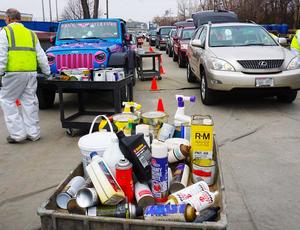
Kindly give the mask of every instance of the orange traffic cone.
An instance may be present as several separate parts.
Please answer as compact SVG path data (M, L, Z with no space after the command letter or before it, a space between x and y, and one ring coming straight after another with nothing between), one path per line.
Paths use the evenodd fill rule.
M159 68L160 74L160 75L165 74L165 70L163 66L161 64Z
M164 112L165 112L163 103L161 98L159 98L157 107L157 111Z
M156 82L156 77L153 77L151 84L151 91L155 91L158 90L157 81Z
M18 99L16 99L16 105L18 108L21 104L21 101Z
M149 47L149 52L154 52L153 48L151 47Z

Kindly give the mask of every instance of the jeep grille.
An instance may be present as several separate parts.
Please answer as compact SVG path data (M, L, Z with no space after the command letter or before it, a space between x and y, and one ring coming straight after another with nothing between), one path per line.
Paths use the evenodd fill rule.
M269 69L278 68L282 66L284 60L279 59L277 59L272 60L238 60L238 64L239 62L241 64L243 68L248 69Z
M60 55L57 55L56 57L57 69L59 70L63 68L73 69L74 68L87 68L92 69L93 67L93 54L64 54Z

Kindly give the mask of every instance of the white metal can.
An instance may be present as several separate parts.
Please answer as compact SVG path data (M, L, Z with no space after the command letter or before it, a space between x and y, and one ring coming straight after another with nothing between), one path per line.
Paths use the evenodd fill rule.
M204 192L199 193L184 201L184 203L189 204L196 209L197 212L199 212L211 206L215 203L216 196L219 194L218 191L214 192L206 191L202 191Z
M204 180L209 186L213 185L215 181L216 169L215 161L207 159L197 159L192 162L192 178L194 183L198 182L199 181Z
M148 185L143 183L137 182L135 185L135 196L138 206L146 207L147 206L155 204L155 201L152 193Z
M76 195L76 201L79 207L84 208L85 208L97 205L100 202L99 197L97 193L95 188L83 188L79 190Z
M163 124L158 133L158 140L162 141L166 141L168 139L173 137L175 130L175 126L171 125L167 123L163 123Z
M57 196L56 198L56 202L59 207L63 209L67 209L67 205L69 200L72 198L74 198L76 194L81 188L85 186L85 180L84 178L80 176L77 176L73 178L72 179Z

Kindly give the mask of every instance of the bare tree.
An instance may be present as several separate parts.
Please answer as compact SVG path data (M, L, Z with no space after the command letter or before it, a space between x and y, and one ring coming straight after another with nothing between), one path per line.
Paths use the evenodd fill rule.
M84 17L83 10L81 2L81 0L69 0L67 5L64 10L61 16L61 18L66 20L75 19L83 19ZM103 15L103 11L99 6L99 0L96 0L92 1L88 1L89 14L94 16L93 17L93 18L97 18L102 16ZM95 7L96 1L98 1L98 6ZM98 7L97 13L96 15L95 11Z
M81 2L83 13L83 17L86 19L90 18L90 10L88 2L88 0L80 0Z
M98 18L99 6L99 0L94 0L94 5L93 18Z

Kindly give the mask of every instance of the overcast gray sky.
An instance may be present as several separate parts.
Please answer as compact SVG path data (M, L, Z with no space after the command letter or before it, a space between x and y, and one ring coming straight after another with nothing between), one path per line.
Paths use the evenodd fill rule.
M122 18L126 20L131 19L146 22L148 22L152 20L154 16L160 15L160 16L164 14L165 10L171 10L174 16L177 14L177 0L109 0L109 16ZM0 0L0 10L4 11L8 8L16 8L20 11L24 13L29 13L33 14L36 20L42 20L42 0ZM59 14L62 12L68 1L69 0L57 0L58 4ZM49 0L44 0L45 8L45 16L48 21L50 16L49 9ZM56 0L51 0L52 8L52 18L55 19L56 17L55 4ZM100 0L100 7L104 13L106 8L105 4L106 0Z

